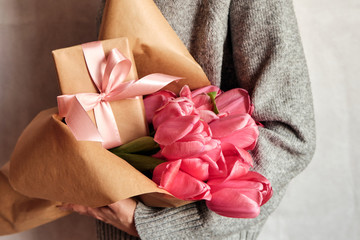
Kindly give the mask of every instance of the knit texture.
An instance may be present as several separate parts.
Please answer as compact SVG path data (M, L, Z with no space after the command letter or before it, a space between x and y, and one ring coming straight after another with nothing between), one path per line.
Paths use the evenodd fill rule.
M211 82L225 90L238 87L247 88L255 106L254 119L263 123L264 128L260 128L258 144L252 153L255 163L254 169L268 178L272 184L274 192L272 199L262 207L260 215L254 219L237 219L222 217L207 209L203 201L176 208L161 209L148 207L139 203L136 209L135 216L136 227L141 239L231 239L254 240L268 217L278 206L289 182L306 167L313 155L315 148L315 131L311 89L301 42L291 0L156 0L155 2L170 24L191 53L204 70ZM102 223L98 227L99 239L105 240L116 239L129 239L117 229Z

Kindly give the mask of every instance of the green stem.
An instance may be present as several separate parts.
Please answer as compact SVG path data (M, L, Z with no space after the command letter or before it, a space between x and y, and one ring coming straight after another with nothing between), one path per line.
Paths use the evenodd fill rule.
M116 154L120 152L123 153L141 153L156 152L160 150L159 145L155 142L153 138L149 136L144 136L146 137L141 137L130 142L109 150L110 151Z
M206 94L210 97L210 98L212 102L213 106L213 111L215 114L219 114L219 111L216 105L215 99L216 97L217 92L213 91L215 92L210 92Z
M120 153L116 153L116 155L128 162L131 165L139 171L142 172L152 170L158 165L164 162L163 160L149 156L140 155L136 154L123 153L119 152Z

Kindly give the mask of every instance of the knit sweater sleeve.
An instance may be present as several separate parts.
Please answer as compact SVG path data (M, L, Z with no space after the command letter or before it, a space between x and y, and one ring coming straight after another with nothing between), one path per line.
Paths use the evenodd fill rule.
M274 192L273 198L263 207L260 215L254 219L235 219L222 217L208 210L202 201L174 209L163 209L149 208L139 203L135 215L136 227L142 239L224 239L228 236L235 235L242 235L242 239L254 239L267 217L278 205L290 180L305 168L311 159L315 149L315 133L311 91L309 79L300 38L291 0L233 0L230 5L229 16L229 27L233 67L236 77L237 85L247 89L255 106L253 117L264 125L260 130L258 143L252 154L255 161L255 170L263 174L271 181Z
M274 195L271 201L262 208L263 214L269 214L277 207L285 191L287 184L306 167L312 158L315 150L315 128L312 96L306 63L293 7L291 0L247 0L243 1L233 1L230 10L230 22L235 70L239 84L249 90L255 107L254 118L265 125L260 130L258 143L252 154L256 163L255 169L267 177L273 185Z

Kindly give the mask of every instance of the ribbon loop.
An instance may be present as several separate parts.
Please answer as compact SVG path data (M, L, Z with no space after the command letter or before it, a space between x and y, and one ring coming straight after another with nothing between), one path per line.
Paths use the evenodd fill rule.
M57 97L59 113L60 117L64 117L67 124L77 140L82 141L100 141L105 148L112 148L121 145L121 140L113 112L110 105L110 102L149 94L159 90L168 84L181 78L162 74L153 74L146 76L139 80L135 80L124 82L131 69L131 61L126 58L116 49L110 50L107 60L100 41L88 43L82 45L85 62L92 80L98 89L98 93L80 93L72 95L62 95ZM94 110L95 117L97 128L92 122L86 111Z

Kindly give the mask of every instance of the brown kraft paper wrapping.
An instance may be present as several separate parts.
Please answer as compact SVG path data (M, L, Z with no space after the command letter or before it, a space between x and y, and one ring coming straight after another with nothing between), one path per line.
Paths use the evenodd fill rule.
M17 192L10 186L8 178L8 171L9 161L0 171L0 220L0 235L10 234L27 230L47 223L69 214L69 212L60 211L56 206L58 203L52 201L41 199L27 197Z
M203 71L190 54L185 46L173 30L152 0L107 0L104 11L99 37L100 40L122 37L127 37L129 41L135 60L137 66L141 66L138 70L139 77L158 72L181 77L185 79L169 85L165 88L178 93L183 85L189 85L190 89L194 89L209 85L209 81Z
M101 142L77 141L70 130L56 115L57 109L53 108L39 113L24 131L19 139L12 157L10 172L12 185L18 191L27 196L95 207L106 205L119 200L146 193L153 192L166 193L158 188L155 183L139 172L126 162L102 147Z
M11 187L8 182L7 175L0 174L1 188L8 192L10 197L5 197L7 202L4 209L0 207L1 221L5 221L7 225L0 223L0 235L26 230L56 219L67 214L57 210L55 206L57 201L82 204L95 207L106 205L124 198L141 195L142 201L149 206L172 207L188 203L173 197L166 192L158 188L154 183L121 159L106 150L97 142L76 141L67 126L61 122L55 108L40 112L24 131L18 141L11 159L10 177ZM183 77L182 81L167 88L176 92L180 90L183 85L187 84L193 89L209 85L209 81L200 67L195 61L152 1L148 0L116 1L108 0L103 19L103 23L101 28L100 39L107 39L125 36L129 37L130 49L134 54L139 77L158 72ZM78 91L77 87L81 87L81 91L94 91L94 86L87 85L85 90L81 84L72 90L72 82L64 82L60 81L60 87L64 93L71 94ZM138 101L133 109L127 104L111 105L115 114L129 111L135 115L140 113L133 110L138 107ZM118 115L117 122L120 131L128 127ZM57 63L59 78L67 77L66 71L60 70L61 64ZM136 137L119 132L128 140ZM74 52L76 58L83 62L83 57ZM75 82L79 79L68 79ZM136 78L136 70L132 73ZM92 111L89 115L93 118ZM16 204L21 203L21 208Z

